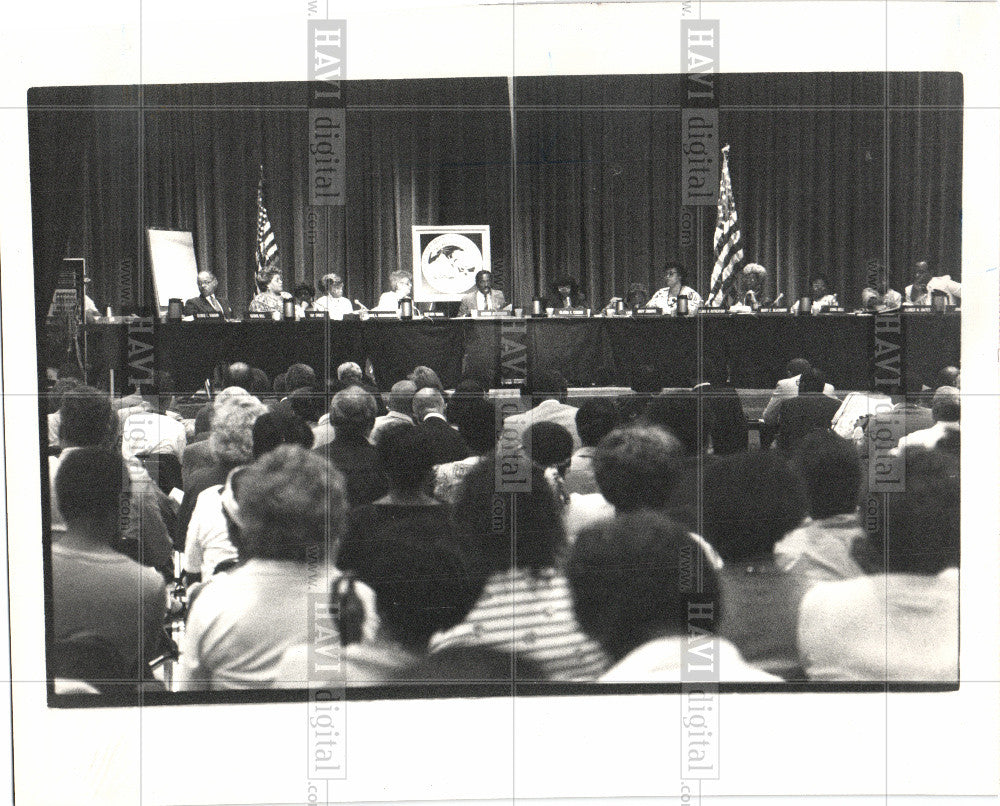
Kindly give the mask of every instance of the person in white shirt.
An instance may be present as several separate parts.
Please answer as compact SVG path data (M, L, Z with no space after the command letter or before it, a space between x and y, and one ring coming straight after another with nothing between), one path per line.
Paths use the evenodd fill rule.
M376 304L371 310L375 311L398 311L401 300L405 298L412 300L413 281L411 275L405 272L397 270L390 273L389 278L391 290L386 291L381 294ZM418 315L414 306L414 316Z
M714 565L704 553L703 547L687 530L660 512L646 509L586 528L575 543L566 569L576 617L584 633L599 643L614 664L599 678L603 682L706 682L706 665L711 667L711 682L780 682L780 678L748 665L734 645L719 635L723 604L722 587ZM697 569L698 585L685 587L682 581Z
M313 309L327 312L328 318L339 320L346 314L353 313L353 303L344 296L344 282L340 275L335 273L329 273L322 277L320 283L326 294L313 302Z
M934 449L942 439L950 434L960 432L960 391L956 387L942 386L935 391L932 401L931 412L935 424L929 428L916 431L902 437L896 447L890 452L894 456L899 456L909 448L918 447Z
M645 307L656 307L666 314L675 314L677 310L677 298L682 295L686 295L688 299L688 308L690 313L703 303L697 291L686 285L686 270L681 266L673 264L667 267L662 280L663 286L653 294Z
M155 372L155 384L144 391L142 408L129 412L122 422L122 455L127 459L141 455L160 454L173 454L180 460L187 443L187 431L180 415L169 410L175 398L168 391L172 386L172 380L167 372Z
M577 407L567 404L568 389L565 378L555 370L534 373L530 376L525 391L536 404L532 409L520 414L508 416L504 422L504 431L511 436L519 438L533 423L543 421L554 422L565 427L573 439L574 452L582 447L576 424Z
M869 534L859 555L869 575L818 584L805 594L799 611L798 642L801 663L809 678L816 680L849 680L958 681L959 626L960 486L958 458L945 452L913 449L906 454L906 484L898 491L873 498L870 519L876 531Z

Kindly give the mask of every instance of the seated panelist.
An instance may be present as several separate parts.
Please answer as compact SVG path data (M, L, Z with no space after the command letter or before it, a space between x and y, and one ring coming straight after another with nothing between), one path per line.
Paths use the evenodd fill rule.
M206 271L198 272L197 281L199 292L199 296L187 300L184 305L183 312L184 316L193 316L197 314L220 314L225 318L232 318L232 312L228 304L218 299L216 293L218 286L218 280L213 273Z
M686 285L686 271L680 266L676 264L668 264L662 279L663 286L653 294L645 307L658 307L663 314L676 314L678 296L685 294L688 298L688 308L691 313L702 304L702 300L697 291Z
M351 301L344 296L344 285L342 277L334 272L323 276L320 281L321 287L326 291L325 295L316 300L313 304L313 310L326 311L329 319L342 319L345 314L352 313L354 307Z
M289 295L282 291L283 283L280 269L276 264L271 263L255 275L255 279L259 292L250 302L249 311L255 313L263 312L268 313L279 312L283 311L283 298Z
M409 273L397 270L390 273L389 278L391 290L383 292L372 310L377 311L398 311L400 303L403 299L412 299L412 279ZM414 306L414 317L419 314Z
M462 297L457 316L470 316L472 311L498 311L505 308L506 304L503 292L492 287L492 273L486 270L481 270L476 275L476 289Z
M546 306L554 309L567 308L581 308L587 306L587 301L576 280L567 276L562 276L554 283L552 292L548 298Z

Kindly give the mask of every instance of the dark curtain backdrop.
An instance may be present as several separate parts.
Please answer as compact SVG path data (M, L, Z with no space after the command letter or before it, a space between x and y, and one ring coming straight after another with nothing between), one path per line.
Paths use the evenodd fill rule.
M628 76L501 78L347 82L347 206L308 208L308 131L305 84L159 86L39 89L28 96L37 303L47 307L61 258L85 256L93 281L90 292L100 307L131 308L152 302L145 229L152 227L193 231L199 265L216 273L235 310L243 310L251 297L259 165L265 165L265 201L275 231L287 288L337 270L345 276L348 294L368 304L386 287L388 272L412 264L412 224L489 224L497 285L523 305L565 272L577 278L595 307L636 281L653 288L666 259L679 258L695 271L690 283L705 292L711 267L715 207L704 207L683 224L680 202L680 79L676 76ZM825 273L848 305L857 301L868 257L884 260L894 287L903 290L911 262L924 257L956 277L961 275L962 83L958 74L766 74L718 76L721 139L731 145L731 171L747 258L773 270L775 287L794 300L814 273ZM686 225L694 229L690 246L683 239Z

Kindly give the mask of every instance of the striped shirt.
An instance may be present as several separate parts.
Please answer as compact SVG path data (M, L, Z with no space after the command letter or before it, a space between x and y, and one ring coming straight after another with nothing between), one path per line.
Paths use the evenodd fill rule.
M430 645L430 652L458 646L482 646L504 651L511 651L540 667L548 680L595 680L610 666L610 662L597 643L587 638L580 630L573 612L572 601L566 580L554 571L545 571L534 577L523 569L512 569L490 577L479 600L463 623L433 638Z

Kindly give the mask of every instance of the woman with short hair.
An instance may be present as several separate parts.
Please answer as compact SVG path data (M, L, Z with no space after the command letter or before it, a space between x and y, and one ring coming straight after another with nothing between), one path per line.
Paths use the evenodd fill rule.
M283 307L282 286L282 277L280 268L272 264L259 271L255 276L255 281L259 292L250 302L249 311L254 313L261 312L270 313L281 312Z

